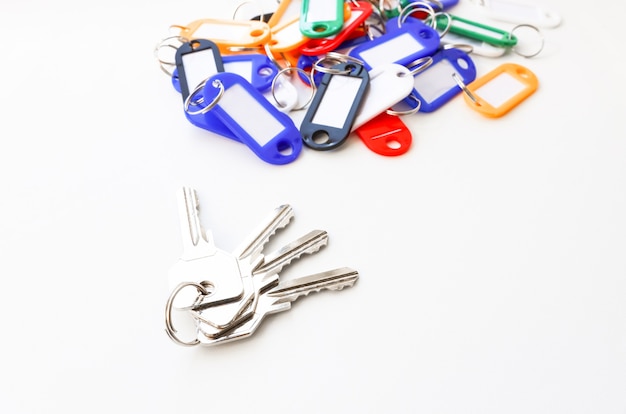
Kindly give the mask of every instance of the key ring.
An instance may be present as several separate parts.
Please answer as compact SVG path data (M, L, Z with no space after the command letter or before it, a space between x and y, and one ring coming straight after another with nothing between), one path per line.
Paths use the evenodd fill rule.
M441 48L443 49L441 50L457 49L462 51L467 54L469 54L473 53L473 46L469 44L455 43L450 43L448 44L443 44Z
M204 97L197 101L192 101L192 97L196 95L198 92L204 88L208 79L206 79L198 85L189 95L184 102L184 109L187 114L191 116L204 114L211 110L218 102L223 95L225 90L224 86L221 81L216 79L212 82L212 86L220 89L216 97L205 107L199 110L191 112L189 110L189 106L195 106L199 104L204 102Z
M432 18L434 24L431 24L436 31L437 25L437 24L436 20L437 16L442 16L446 17L447 22L446 26L443 30L439 35L440 39L444 37L450 30L452 26L452 18L450 14L446 12L437 12L431 17L429 16L427 20Z
M310 74L300 68L296 67L286 67L278 72L272 81L270 89L272 96L275 101L281 108L286 107L280 102L279 102L275 94L275 89L277 80L283 73L288 72L295 70L307 77L311 88L311 95L307 101L301 106L292 110L300 110L306 108L312 101L315 95L317 88L314 82L312 72Z
M233 15L232 20L235 21L238 13L241 7L247 5L245 4L249 4L254 5L258 7L258 11L260 11L259 16L259 21L264 22L263 17L263 11L259 4L252 1L244 1L237 6L233 13Z
M409 69L412 76L416 76L418 74L422 72L432 65L433 61L432 56L428 56L417 59L405 66Z
M536 31L539 36L540 40L540 47L536 52L528 54L521 53L518 49L516 51L517 45L511 48L515 53L523 57L527 58L531 58L539 54L543 50L544 46L544 39L543 35L540 30L536 26L529 24L518 24L517 26L513 27L509 33L508 37L509 41L513 36L513 32L518 29L523 27L527 27L532 29Z
M173 341L184 346L192 346L197 345L201 342L196 338L195 340L188 342L183 341L176 336L177 331L172 324L172 312L173 302L175 298L182 289L189 286L194 286L201 295L206 296L210 293L203 285L193 282L183 282L174 289L167 300L165 311L165 318L166 332Z
M431 22L430 26L434 29L436 29L436 22L435 17L436 13L430 4L421 1L412 3L408 6L401 10L397 20L398 28L400 28L406 21L410 14L419 10L426 12L429 16Z
M312 66L312 73L316 70L323 73L329 73L335 75L344 75L350 73L351 69L340 70L323 66L321 63L325 61L330 61L333 65L341 63L354 63L358 64L362 66L363 62L360 60L350 56L336 52L331 51L324 56L318 59Z
M176 65L175 61L167 61L160 58L159 53L161 49L166 47L174 49L176 51L181 45L176 46L168 42L173 40L177 40L181 44L188 42L187 39L179 35L172 35L174 36L169 36L161 40L155 47L153 52L154 56L157 60L162 71L170 77L174 76L173 75L173 71L166 69L166 66L171 67L175 67Z
M470 98L472 102L478 106L481 106L476 96L471 92L469 90L465 84L458 76L456 73L452 73L452 76L455 81L465 94Z
M413 100L417 103L416 107L409 110L403 111L397 111L392 109L388 109L387 108L386 113L393 116L402 116L411 115L416 113L420 110L421 106L421 101L412 93L407 97Z

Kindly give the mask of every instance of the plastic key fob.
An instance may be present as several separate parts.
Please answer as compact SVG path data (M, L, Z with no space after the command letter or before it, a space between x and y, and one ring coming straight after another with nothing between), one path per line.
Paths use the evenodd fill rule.
M487 17L497 20L513 23L522 24L529 24L546 28L553 28L559 26L561 22L561 16L552 10L546 9L538 5L518 2L510 0L480 0L478 4Z
M449 32L465 37L482 41L492 45L507 48L514 47L517 43L517 38L510 32L498 28L457 16L449 14L440 14L435 18L437 29L442 30L449 28Z
M289 116L279 111L276 107L272 106L266 98L244 78L234 73L218 73L207 82L202 92L205 100L211 102L206 105L212 106L209 112L213 112L232 132L240 141L248 146L259 158L268 163L278 165L290 163L296 159L302 150L302 142L299 131Z
M365 1L355 1L347 3L351 10L350 17L344 23L340 32L333 36L322 38L317 38L311 39L298 49L302 55L319 56L338 49L344 42L355 37L359 37L363 34L357 30L363 25L372 12L372 7L370 3Z
M410 130L402 121L399 116L391 115L383 112L374 118L361 126L354 131L357 135L370 150L378 154L386 156L397 156L406 153L409 149L412 143L412 135Z
M304 117L300 126L300 132L305 145L316 150L328 150L336 148L345 142L350 133L369 84L369 74L363 66L355 63L342 63L332 66L333 71L342 73L326 73L323 78Z
M483 41L462 36L448 32L441 39L442 45L447 45L450 47L454 46L459 48L466 47L471 49L470 54L475 55L494 58L502 56L507 52L507 48L492 45Z
M302 0L301 15L300 13L299 25L301 33L308 38L321 38L331 36L336 34L342 29L344 22L344 0Z
M388 30L385 34L375 38L371 41L361 44L353 48L349 53L349 55L363 62L367 70L386 63L396 63L406 66L419 59L434 54L440 45L440 37L436 30L416 19L413 19L392 30Z
M427 113L434 112L461 92L461 89L453 76L454 73L466 84L475 80L476 76L476 69L474 63L468 55L459 49L445 49L438 52L432 56L432 64L423 71L414 76L414 88L412 93L420 102L420 107L419 111ZM415 100L406 99L405 103L412 107L416 106Z
M180 29L180 36L189 39L205 39L213 41L220 49L223 53L227 52L231 53L238 48L251 48L260 46L268 42L270 38L270 28L268 24L259 20L241 21L218 19L200 19L192 22L185 26L175 25L171 27Z
M535 92L538 87L538 80L535 74L523 66L511 63L505 63L471 83L464 88L465 94L465 100L468 105L475 110L489 117L501 117L507 113Z

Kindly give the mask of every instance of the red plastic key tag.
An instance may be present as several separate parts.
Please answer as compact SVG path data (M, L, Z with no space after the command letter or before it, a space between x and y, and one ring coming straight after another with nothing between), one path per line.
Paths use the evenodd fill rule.
M386 156L397 156L406 153L409 149L412 143L412 136L411 132L398 116L388 114L383 112L354 131L368 148L375 153Z

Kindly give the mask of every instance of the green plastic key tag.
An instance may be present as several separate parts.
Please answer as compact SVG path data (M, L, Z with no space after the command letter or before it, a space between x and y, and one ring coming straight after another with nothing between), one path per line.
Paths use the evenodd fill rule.
M473 21L447 13L442 14L437 14L436 21L437 30L447 30L452 33L465 37L481 41L496 46L506 48L513 48L517 43L517 38L510 32L478 22Z
M322 38L334 35L341 31L344 23L344 0L303 0L302 3L300 19L300 30L303 35L309 38Z

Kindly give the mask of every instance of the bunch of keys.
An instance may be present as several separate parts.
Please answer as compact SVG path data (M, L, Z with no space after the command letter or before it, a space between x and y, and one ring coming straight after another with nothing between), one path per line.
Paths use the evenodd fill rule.
M171 293L166 304L165 315L166 332L174 342L184 346L221 344L250 336L267 315L291 309L291 303L300 297L322 290L340 290L354 285L358 278L358 272L348 267L339 268L287 281L280 281L279 271L303 255L317 253L328 241L327 231L314 230L274 252L263 254L264 246L277 231L287 226L294 214L290 205L281 205L237 248L231 254L215 247L211 234L201 227L198 212L199 207L196 190L184 186L178 194L180 222L184 249L179 261L170 270ZM195 338L187 341L179 338L178 332L173 325L173 311L181 311L191 316L195 326Z

